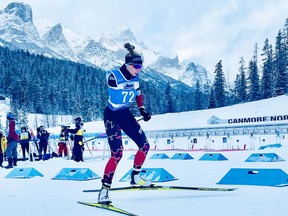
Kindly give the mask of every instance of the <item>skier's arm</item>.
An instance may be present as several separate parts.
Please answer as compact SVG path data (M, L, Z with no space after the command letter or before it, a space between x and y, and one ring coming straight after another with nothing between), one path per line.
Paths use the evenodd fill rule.
M80 128L80 125L78 124L77 123L76 128L72 129L67 129L67 132L74 134L76 134Z
M138 106L138 108L140 112L140 113L143 117L144 121L149 121L151 118L151 114L148 112L147 111L145 108L144 103L143 96L140 89L138 87L137 91L136 102Z

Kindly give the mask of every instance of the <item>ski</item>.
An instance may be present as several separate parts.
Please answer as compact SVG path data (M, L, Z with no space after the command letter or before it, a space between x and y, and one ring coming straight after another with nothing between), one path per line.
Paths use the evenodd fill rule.
M98 208L110 211L116 212L124 215L133 216L137 216L136 214L129 212L120 208L114 206L110 203L108 204L96 203L90 202L86 202L78 201L78 203L89 206Z
M187 190L206 191L234 191L238 189L239 188L230 188L212 187L198 187L180 186L172 186L156 185L153 185L149 186L132 186L122 187L110 188L110 191L131 191L150 190ZM83 190L83 192L98 192L101 190L99 189L92 189L88 190Z

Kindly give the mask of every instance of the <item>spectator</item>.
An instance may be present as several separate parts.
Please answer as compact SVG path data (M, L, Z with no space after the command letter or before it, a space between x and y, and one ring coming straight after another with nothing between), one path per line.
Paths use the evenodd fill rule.
M5 150L6 152L7 144L7 139L2 131L0 131L0 167L3 167L2 162L3 164L4 155Z
M37 137L39 140L39 156L38 160L46 160L48 159L47 152L49 136L49 134L46 129L45 131L43 126L40 126L37 130ZM44 152L44 155L41 154Z
M6 169L13 168L13 166L17 166L17 146L19 139L19 138L15 131L16 121L15 123L14 117L12 113L8 113L7 115L8 125L8 129L7 142L8 140L7 146L6 153L5 151L8 161L8 166L6 166Z
M68 136L69 134L67 130L68 128L68 126L61 126L61 130L59 139L58 148L58 156L61 157L63 156L63 152L64 153L64 157L67 157L68 154L67 143L69 139Z
M19 142L21 146L22 152L22 156L23 156L22 160L25 161L26 159L26 151L28 155L29 153L29 142L31 139L31 135L28 130L27 132L27 128L26 126L22 126L21 129L19 136ZM32 155L30 152L30 161L33 161Z

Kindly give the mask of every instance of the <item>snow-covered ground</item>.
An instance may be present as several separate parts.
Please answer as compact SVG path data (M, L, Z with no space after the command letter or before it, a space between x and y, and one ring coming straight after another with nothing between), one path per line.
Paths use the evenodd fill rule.
M43 177L33 177L29 179L21 179L5 178L12 170L0 169L0 180L1 215L28 216L49 215L54 216L73 215L118 215L116 213L77 204L77 200L86 201L97 201L97 193L83 193L82 189L93 189L100 188L101 184L100 179L86 181L52 180L62 168L89 168L101 177L107 159L103 160L96 157L96 152L92 152L96 159L88 159L82 163L77 163L73 161L59 158L54 158L47 161L31 162L18 162L17 168L32 167L44 175ZM224 215L230 216L255 215L263 216L277 215L286 216L288 211L287 200L288 187L251 186L245 185L231 185L240 188L232 192L177 191L147 191L125 192L111 192L110 196L113 201L114 205L130 211L142 216L161 215L169 216L180 215L197 215L201 216ZM221 185L216 183L232 168L279 168L288 173L288 163L287 146L277 149L271 149L262 151L256 150L220 152L229 160L223 161L200 161L199 158L206 152L198 151L187 152L195 159L189 160L155 159L148 159L154 154L160 152L150 151L144 168L163 168L179 180L160 183L166 185L225 187L232 187L228 185ZM126 150L115 175L113 186L125 186L129 183L119 181L131 167L133 161L128 159L135 152ZM286 161L280 162L244 162L251 154L258 152L275 152ZM164 152L170 157L179 151Z
M218 151L229 160L221 161L206 161L198 160L208 151L196 150L150 150L143 168L163 168L179 180L159 183L165 185L196 186L213 187L237 187L238 190L231 192L179 191L147 191L125 192L111 192L110 196L114 205L142 216L162 215L167 216L182 215L213 216L217 215L228 216L256 215L263 216L269 215L286 216L288 212L287 199L288 187L253 186L249 185L223 185L217 184L231 168L245 168L253 170L261 168L281 169L288 174L288 142L286 133L281 140L282 148L267 148L261 151L257 148L237 151ZM17 168L28 168L32 167L44 175L42 178L38 176L26 179L5 178L13 169L0 169L0 185L1 215L26 216L52 215L57 216L98 215L105 216L118 214L78 204L77 201L97 201L98 193L83 193L83 189L99 189L101 185L101 178L87 181L51 180L63 168L88 168L101 177L107 160L102 158L103 153L100 149L91 151L93 158L86 147L85 156L85 161L79 163L61 158L55 158L45 161L26 162L19 161ZM222 119L258 116L287 115L287 96L278 97L260 102L239 105L237 109L232 107L212 110L154 116L149 122L140 122L145 130L150 130L149 125L151 125L151 130L167 128L167 124L172 129L181 125L185 128L190 127L187 123L206 126L208 119L214 115ZM113 187L120 186L126 186L130 183L118 181L131 169L133 161L127 158L134 154L136 150L125 150L114 177ZM252 153L275 153L285 160L281 162L244 162ZM155 159L149 159L153 154L164 153L171 158L176 153L189 153L195 159L189 160ZM102 132L102 122L96 123L98 130ZM200 113L204 113L201 118Z

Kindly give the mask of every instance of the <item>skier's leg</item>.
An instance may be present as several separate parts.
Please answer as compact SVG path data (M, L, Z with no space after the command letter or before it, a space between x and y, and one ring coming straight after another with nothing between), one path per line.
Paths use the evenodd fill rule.
M118 124L114 119L114 113L108 108L106 108L104 112L104 123L108 141L110 149L111 155L105 167L103 176L102 181L102 187L99 193L98 198L98 202L101 203L110 203L111 201L108 194L109 190L111 186L114 174L118 164L122 157L123 152L122 137L121 130Z
M134 159L133 170L131 174L131 184L136 184L140 185L147 186L151 185L151 181L147 181L143 179L140 177L140 173L143 163L145 162L146 156L150 148L150 146L144 132L139 124L131 113L129 112L125 117L125 121L120 121L119 120L121 129L136 143L139 149L138 150L136 154Z

